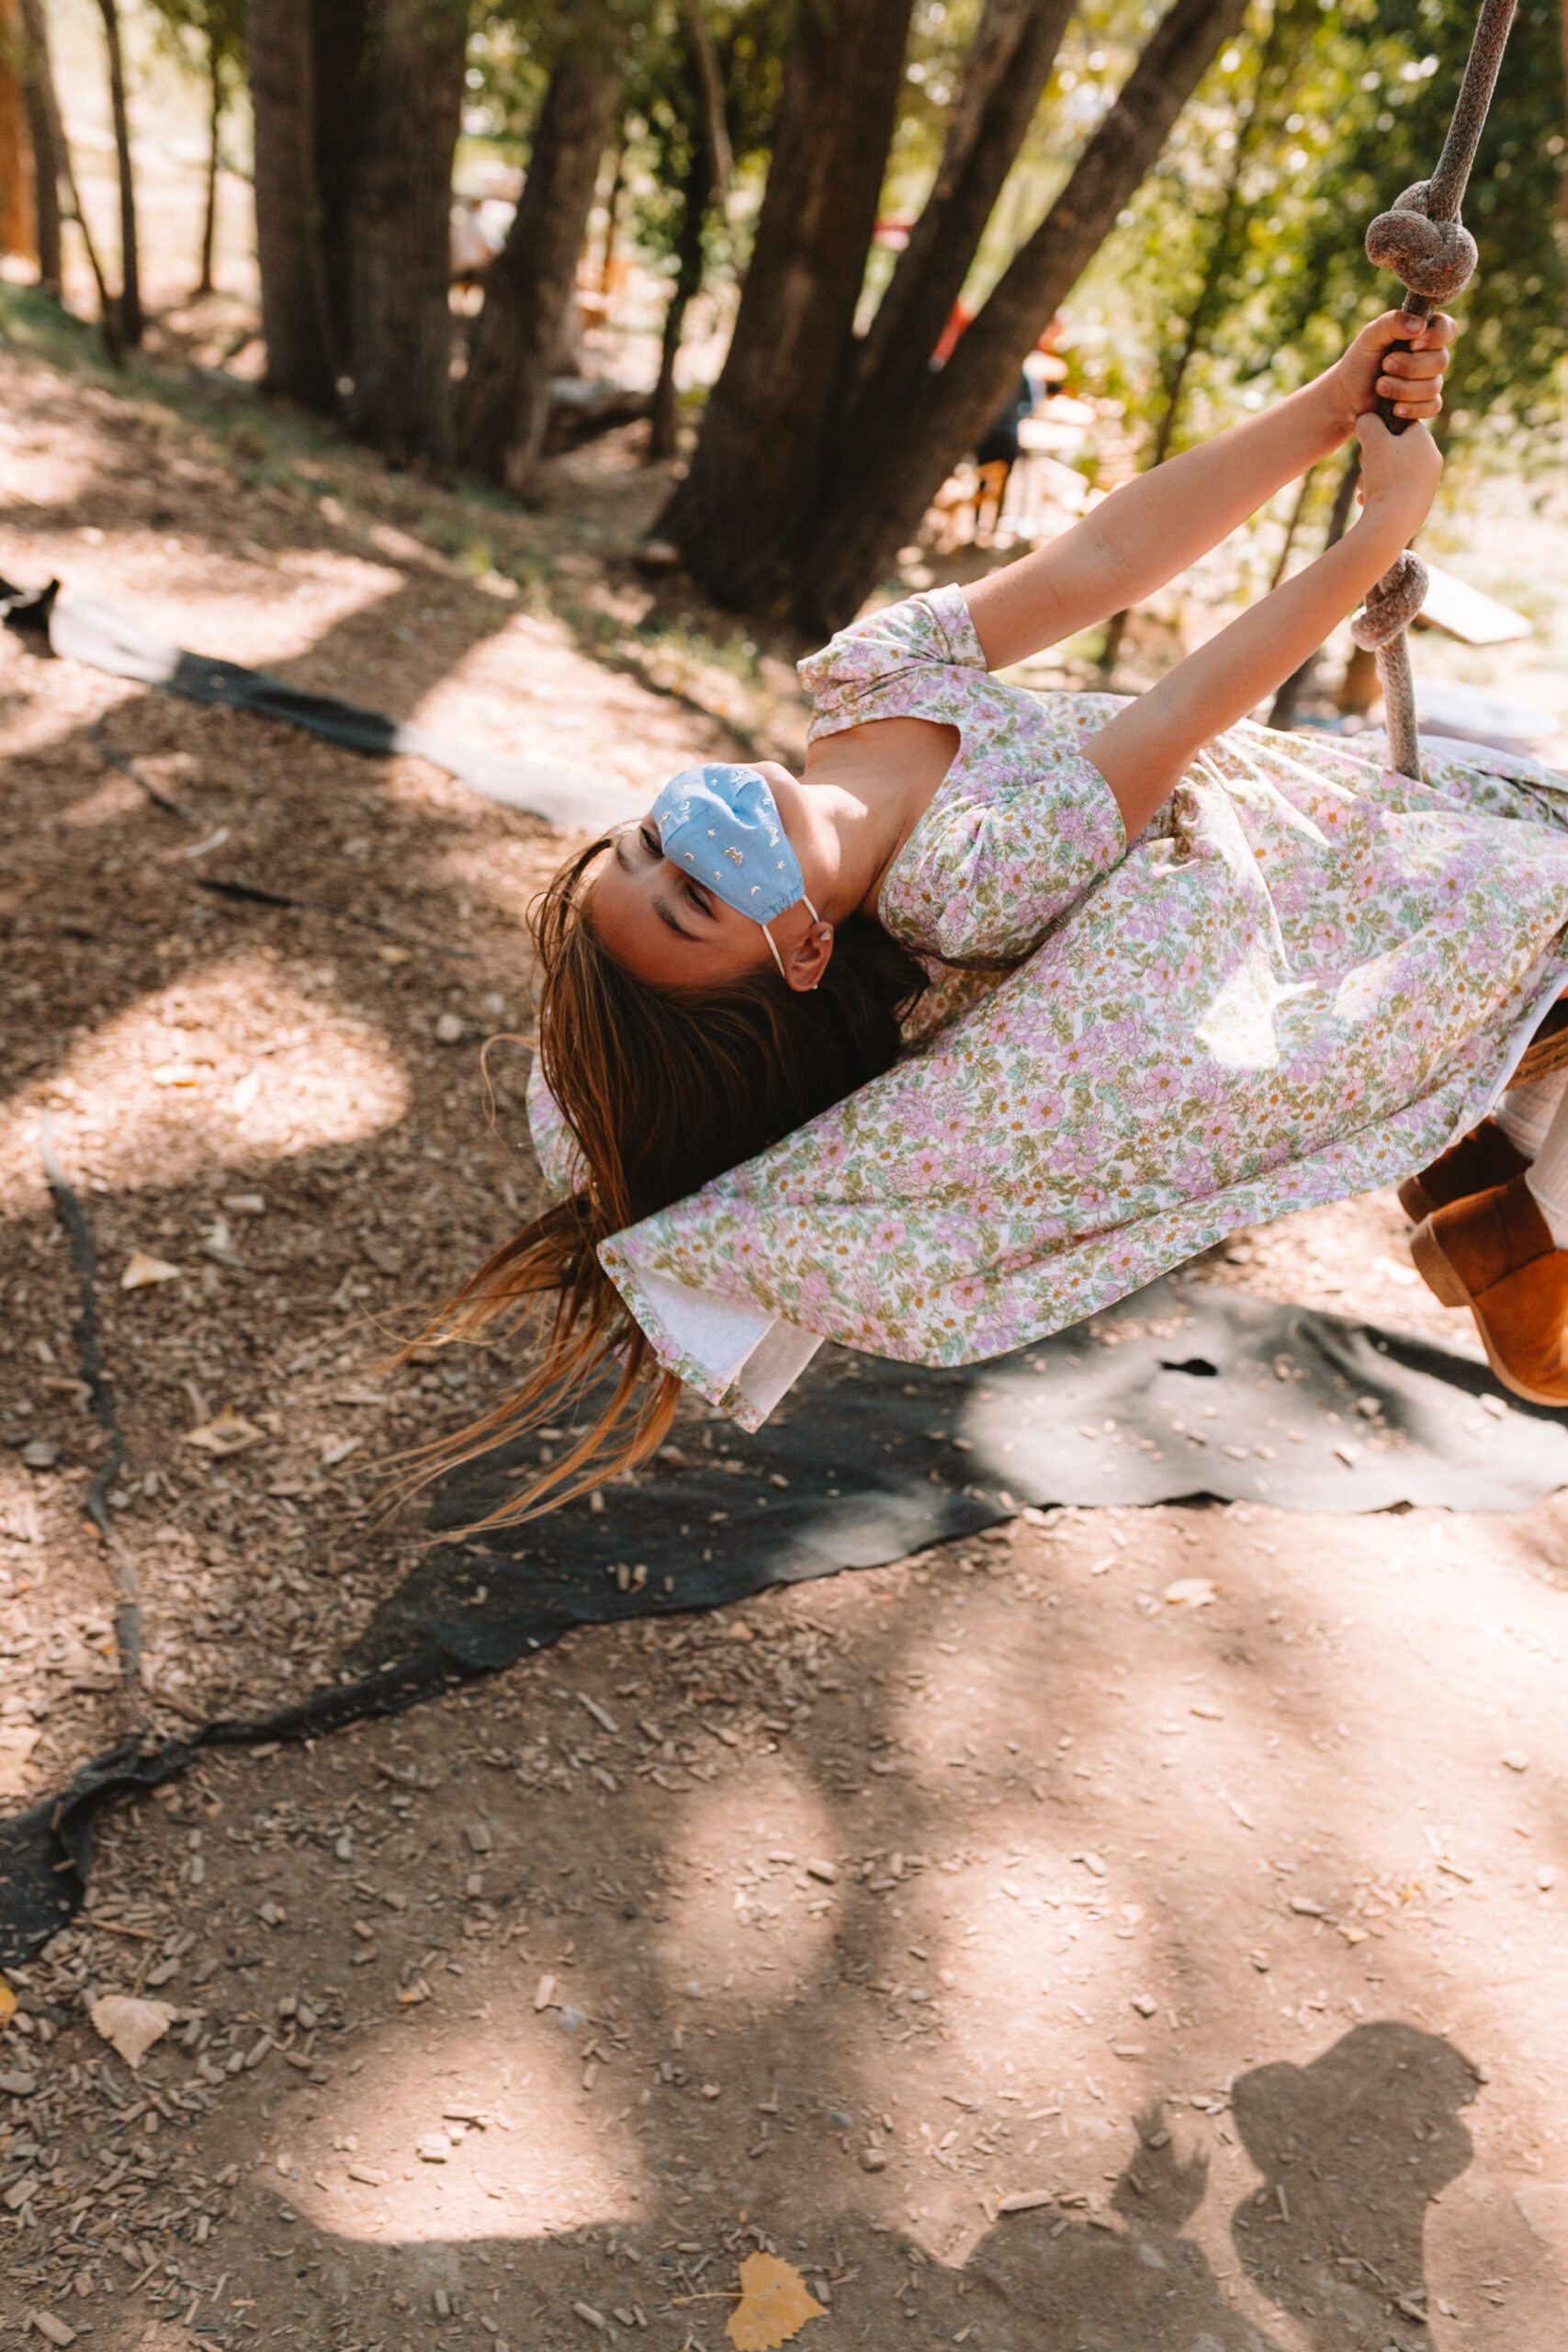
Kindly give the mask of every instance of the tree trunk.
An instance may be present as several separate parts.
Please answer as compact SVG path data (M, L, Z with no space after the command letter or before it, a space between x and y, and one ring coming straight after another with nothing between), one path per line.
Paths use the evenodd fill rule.
M666 311L662 333L660 368L651 401L649 459L654 462L671 459L678 453L678 403L675 372L682 338L685 314L701 280L700 224L696 240L698 250L695 267L687 268L687 237L683 231L677 277Z
M346 403L349 429L400 461L420 457L440 464L449 453L451 400L450 220L452 165L460 119L468 11L467 0L386 0L370 81L367 121L351 216L350 372L355 385Z
M118 183L120 243L119 333L125 347L135 349L141 342L144 324L141 299L137 221L123 65L117 0L97 0L105 29Z
M716 601L737 609L766 613L788 594L793 557L824 470L829 440L846 396L853 330L901 82L911 0L839 0L835 7L802 6L788 62L765 197L731 344L689 473L675 490L656 528L679 548L688 567Z
M1247 0L1175 0L1044 220L1020 250L942 370L929 374L897 432L887 433L857 480L841 481L832 504L824 504L798 567L795 594L797 619L810 630L837 628L852 618L896 551L917 529L932 495L964 452L976 447L1015 381L1029 351L1103 241L1120 210L1154 162L1179 113L1224 41L1238 29Z
M649 455L650 461L670 459L677 454L677 401L675 376L686 312L703 280L704 229L710 201L716 194L722 205L728 183L712 144L712 95L704 81L704 104L692 124L687 170L682 189L682 217L677 253L677 272L663 325L660 369L651 402ZM694 75L703 71L699 55L691 58Z
M322 413L336 408L336 375L319 224L314 158L314 84L310 0L249 0L248 40L254 131L254 196L263 332L267 352L267 389Z
M612 129L621 88L622 70L601 25L592 20L579 23L558 58L538 123L523 195L505 243L486 275L484 306L476 323L458 406L458 455L475 469L520 493L536 460L547 421L549 376L570 306L602 156Z
M118 298L110 293L90 228L80 203L70 152L52 77L47 24L41 0L22 0L22 20L28 46L28 103L37 158L48 153L51 161L47 175L39 163L39 185L46 181L53 201L46 213L40 202L39 252L40 280L58 295L61 267L60 230L64 220L76 222L98 296L101 335L108 356L117 367L123 356ZM52 263L52 277L43 276L45 260Z
M871 432L902 406L929 370L931 358L959 296L998 198L1036 112L1071 11L1072 0L989 0L971 50L934 184L859 353L855 408Z
M733 160L728 133L722 74L705 9L705 0L682 0L682 19L702 89L712 185L721 209L728 209L733 175Z
M216 227L220 128L225 96L222 77L221 52L216 39L209 33L209 96L204 215L198 280L193 299L198 299L213 292L213 266Z
M628 141L626 126L624 119L618 130L615 162L605 208L605 225L603 253L599 274L600 292L608 298L615 256L620 203L625 184Z
M312 76L313 119L310 130L314 169L313 189L329 336L333 351L345 365L351 341L352 214L363 141L373 127L369 93L371 72L371 0L307 0Z
M19 0L23 49L22 74L24 101L34 163L34 193L39 283L45 288L58 295L62 280L61 219L61 183L69 166L53 82L47 24L41 0Z
M41 0L22 0L23 25L28 48L29 119L35 123L35 155L47 152L52 160L47 181L54 199L49 221L51 235L54 278L43 280L58 294L61 259L60 229L65 220L76 222L98 296L101 335L109 359L118 366L123 356L118 298L111 294L76 187L69 146L51 74L47 22ZM47 251L40 211L40 274Z

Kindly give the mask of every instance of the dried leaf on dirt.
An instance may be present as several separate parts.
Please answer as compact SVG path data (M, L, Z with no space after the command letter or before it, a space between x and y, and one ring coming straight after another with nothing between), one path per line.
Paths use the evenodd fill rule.
M109 1994L93 2003L88 2013L95 2030L116 2050L134 2072L146 2052L166 2033L177 2012L165 2002L141 1999L133 1996Z
M245 1264L235 1250L231 1231L226 1219L217 1216L202 1229L199 1245L203 1252L219 1263L243 1272Z
M217 1416L186 1432L186 1442L217 1456L230 1455L263 1441L265 1433L235 1413L231 1407L225 1407Z
M15 2014L17 2005L16 1993L10 1984L4 1977L0 1977L0 2022L4 2022Z
M138 1250L133 1252L123 1272L120 1280L120 1289L129 1291L157 1284L180 1278L181 1268Z
M1166 1589L1163 1598L1168 1604L1196 1609L1210 1605L1219 1598L1219 1589L1212 1579L1199 1577L1178 1578Z
M725 2333L738 2352L769 2352L795 2336L811 2318L825 2315L825 2308L810 2294L799 2272L784 2260L765 2252L755 2252L739 2266L741 2298L726 2323Z
M28 1760L42 1734L30 1725L6 1724L0 1726L0 1795L7 1796L21 1793L25 1785L25 1770Z

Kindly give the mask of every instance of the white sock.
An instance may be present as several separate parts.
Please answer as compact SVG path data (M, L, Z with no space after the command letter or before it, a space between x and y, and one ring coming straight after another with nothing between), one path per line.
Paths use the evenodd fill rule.
M1557 1249L1568 1249L1568 1096L1560 1101L1531 1165L1525 1172L1525 1181L1538 1204Z
M1550 1072L1539 1080L1506 1091L1491 1114L1514 1148L1527 1159L1534 1160L1540 1152L1568 1081L1568 1067Z

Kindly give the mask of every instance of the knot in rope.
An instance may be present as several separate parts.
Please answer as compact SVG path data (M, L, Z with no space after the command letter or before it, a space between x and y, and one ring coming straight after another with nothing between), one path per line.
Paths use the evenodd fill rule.
M1434 183L1426 179L1401 192L1389 210L1374 218L1366 233L1366 251L1374 266L1390 270L1408 290L1438 306L1451 300L1468 283L1479 257L1475 241L1459 220L1433 220L1428 212Z
M1353 617L1350 626L1352 639L1362 650L1376 651L1396 639L1422 608L1429 578L1422 560L1407 549L1367 594L1363 609Z

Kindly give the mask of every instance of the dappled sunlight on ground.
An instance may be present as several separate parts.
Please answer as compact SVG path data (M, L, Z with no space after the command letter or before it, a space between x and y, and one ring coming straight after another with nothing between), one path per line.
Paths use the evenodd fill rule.
M836 1841L830 1809L821 1797L781 1766L769 1774L764 1766L744 1789L703 1789L674 1822L669 1861L689 1875L670 1889L679 1904L652 1946L675 1998L716 2002L736 2018L749 2015L752 2021L798 2002L802 1985L830 1963L837 1912L840 1906L838 1864L827 1859ZM733 1857L726 1869L714 1868L715 1854Z
M1360 2342L1517 2352L1554 2307L1551 2197L1526 2210L1529 2182L1568 2183L1558 1917L1568 1839L1553 1746L1568 1597L1568 1514L1553 1503L1517 1521L1455 1522L1440 1512L1325 1521L1242 1506L1066 1514L1053 1525L763 1597L708 1620L588 1631L486 1687L262 1765L208 1761L185 1786L109 1826L96 1901L112 1920L135 1890L164 1887L207 1805L211 1877L179 1909L201 1928L171 1988L197 2010L195 2059L159 2050L143 2067L152 2085L231 2084L193 2130L206 2172L240 2154L238 2207L257 2246L293 2249L301 2281L416 2328L436 2292L526 2346L535 2309L642 2312L675 2352L758 2226L829 2293L851 2344L906 2304L945 2343L972 2322L1002 2352L1099 2339L1109 2350L1342 2352ZM293 2281L224 2224L209 2270L286 2319ZM229 2077L223 2064L268 2019L290 2056ZM117 1946L83 1926L58 1963L113 1976ZM1429 2286L1431 2329L1417 2340L1392 2300ZM1216 1589L1200 1609L1160 1597L1196 1568ZM229 1964L195 1996L184 1973L227 1939ZM962 1795L936 1793L950 1756L964 1758Z
M210 965L118 1015L65 1056L47 1084L58 1151L72 1175L124 1192L173 1182L367 1136L397 1122L408 1109L408 1084L400 1064L375 1026L291 984L264 956L245 955ZM14 1214L43 1197L37 1117L30 1107L0 1116L0 1206Z
M85 830L101 825L115 824L141 816L147 805L147 796L130 778L117 775L88 789L78 800L59 809L56 822L73 830Z
M621 2118L607 2119L589 2095L599 2068L595 2026L577 2008L536 2010L521 1968L513 1990L432 2046L412 2013L380 2032L339 2096L272 2161L296 2207L310 2222L346 2238L410 2244L524 2239L637 2215L649 2197L640 2150ZM580 1990L597 2014L601 2006L586 1984Z

